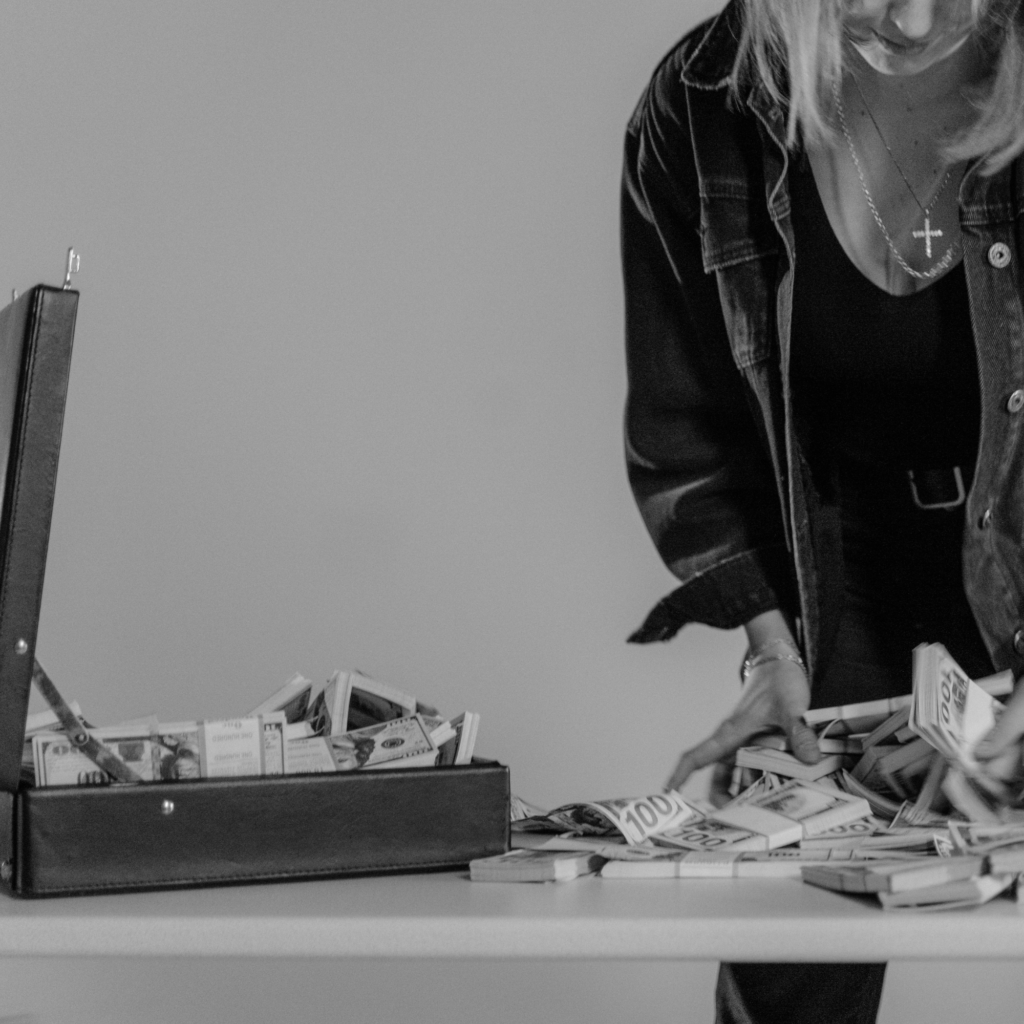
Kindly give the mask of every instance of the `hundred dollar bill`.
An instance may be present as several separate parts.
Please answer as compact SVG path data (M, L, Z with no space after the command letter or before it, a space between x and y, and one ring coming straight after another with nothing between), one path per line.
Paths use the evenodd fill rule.
M291 774L301 773L346 771L379 766L418 757L422 755L436 754L436 748L418 714L334 736L320 736L289 740L286 747L286 771Z
M114 753L144 781L174 781L201 777L199 724L195 722L151 724L145 722L133 728L122 725L89 730L91 734ZM72 745L64 733L43 733L32 738L36 786L81 785L102 785L111 783L110 776Z
M160 723L151 735L154 769L153 780L158 781L173 781L195 779L202 777L200 745L200 724L194 722Z
M583 802L564 805L541 817L533 817L519 820L513 824L518 831L570 832L582 835L613 835L618 832L631 844L637 845L694 817L698 814L673 791L645 797Z
M918 645L914 652L914 686L912 710L909 722L910 729L924 738L969 775L978 776L983 770L973 755L975 745L994 726L1003 706L969 678L941 644Z
M34 782L35 776L34 760L32 739L34 735L41 733L55 733L61 730L60 720L54 711L47 709L39 712L27 715L25 731L25 737L22 754L21 775L26 782ZM80 706L77 701L70 701L69 706L78 719L85 724Z
M65 786L104 785L111 781L110 776L71 743L67 735L60 733L37 733L32 739L36 786ZM103 735L107 730L90 730L91 734L116 755L144 781L153 781L153 743L148 731L135 734Z
M746 829L734 827L703 817L698 817L652 837L652 841L660 846L691 851L763 851L768 849L768 839L763 835Z
M791 780L776 791L746 800L736 800L711 814L712 819L734 827L759 833L768 837L769 848L789 845L820 834L847 822L868 817L870 813L868 801L829 787L823 787L814 783Z

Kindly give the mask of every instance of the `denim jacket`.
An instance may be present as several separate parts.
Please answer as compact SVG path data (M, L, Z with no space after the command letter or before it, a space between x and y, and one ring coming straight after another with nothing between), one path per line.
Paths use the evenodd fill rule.
M681 584L652 610L631 641L667 640L689 621L730 629L769 609L780 608L795 618L812 680L824 662L842 601L840 575L829 570L841 549L837 515L816 494L794 423L789 367L794 248L787 181L786 116L759 82L730 99L729 80L736 53L743 3L733 0L720 14L684 38L660 64L627 127L622 198L622 235L629 390L625 418L626 456L631 487L659 553ZM1024 674L1024 313L1022 306L1024 158L987 177L969 166L959 196L965 270L980 378L982 413L977 465L967 500L962 553L964 590L996 667Z

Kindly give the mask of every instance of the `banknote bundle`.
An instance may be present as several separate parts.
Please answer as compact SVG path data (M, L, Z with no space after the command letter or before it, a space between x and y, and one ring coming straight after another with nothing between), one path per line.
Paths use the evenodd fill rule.
M1016 795L989 769L973 757L973 748L996 722L1002 705L996 698L1012 692L1013 680L1009 672L975 682L969 679L941 644L927 644L914 650L913 692L905 696L845 706L810 710L803 719L816 730L822 757L816 765L806 765L796 759L781 736L758 737L737 753L734 792L751 781L751 772L780 783L791 778L830 784L867 801L873 814L890 821L898 817L900 825L941 823L951 816L998 823L1019 814L1010 807Z
M567 804L548 812L521 818L513 822L513 831L520 833L535 832L582 837L601 837L612 838L630 845L638 845L693 818L697 812L674 791L644 797L584 802Z
M602 879L792 879L875 902L888 911L929 910L978 905L1004 893L1024 897L1024 813L1013 806L1015 795L993 770L973 757L974 747L996 721L1002 706L997 698L1013 691L1010 673L971 681L942 646L924 644L914 652L913 693L905 697L809 711L804 718L817 733L822 759L812 767L795 758L783 736L759 736L737 753L731 801L722 808L671 793L629 801L599 801L567 805L545 814L532 808L513 823L514 844L549 854L587 851L603 859ZM647 823L643 830L631 827L637 818Z
M570 880L598 871L605 862L604 858L592 853L547 851L528 849L516 849L507 853L485 858L476 859L470 862L470 876L472 881L497 882L537 882Z
M901 861L854 865L806 865L801 868L802 880L816 886L846 893L876 896L885 909L919 909L938 908L951 909L983 903L1009 889L1015 882L1015 875L986 872L983 858L968 856L943 858L926 864Z
M104 753L117 759L111 770L126 769L124 777L143 782L167 782L192 779L279 775L468 764L473 758L480 716L470 711L447 719L405 692L359 672L336 672L321 685L297 674L247 714L235 719L163 722L152 716L104 727L91 726L75 701L64 707L61 719L59 694L55 709L28 716L21 777L35 787L111 784L111 776L83 748L85 739L97 740ZM70 728L77 721L81 730Z
M690 804L671 794L625 800L597 801L566 805L546 814L535 814L513 823L513 845L528 856L471 865L471 879L494 881L564 881L596 869L606 880L695 879L790 879L877 902L886 910L940 910L979 905L1003 893L1024 896L1024 824L992 826L951 819L941 825L915 826L877 819L832 783L822 785L790 780L775 788L760 781L722 810ZM641 807L649 809L645 836L625 821ZM781 826L789 829L790 845L771 846ZM841 823L820 831L812 825L815 818L827 825L829 813ZM792 814L788 827L759 815ZM720 820L736 821L746 807L758 811L734 825ZM586 869L573 866L583 854L589 855Z
M678 852L644 862L629 862L608 860L601 872L603 878L801 878L802 869L811 866L854 862L863 863L863 857L855 851L839 849L815 851L790 847L766 851L731 852L699 851Z

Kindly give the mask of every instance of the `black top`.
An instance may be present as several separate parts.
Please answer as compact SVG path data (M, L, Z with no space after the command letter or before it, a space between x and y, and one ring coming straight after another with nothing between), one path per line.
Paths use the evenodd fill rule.
M853 265L831 228L807 161L797 161L790 179L797 258L792 321L792 358L793 386L819 457L826 453L866 463L906 469L974 465L980 428L980 394L965 275L962 264L913 295L894 296L873 284ZM935 252L936 262L946 249Z
M842 564L831 569L842 576L845 598L832 657L814 692L816 706L838 703L851 691L866 699L906 692L910 685L910 653L917 643L943 641L970 675L986 675L992 667L963 590L961 556L965 506L949 510L920 510L914 503L907 470L961 467L964 490L970 487L980 434L980 390L965 274L961 264L915 294L894 297L872 283L852 264L831 228L808 163L795 164L790 180L796 253L791 356L794 403L808 460L827 502L838 502L842 539Z

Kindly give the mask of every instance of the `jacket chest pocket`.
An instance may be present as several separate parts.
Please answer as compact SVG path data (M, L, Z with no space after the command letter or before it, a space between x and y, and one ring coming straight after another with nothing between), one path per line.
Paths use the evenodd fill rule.
M768 358L776 348L776 284L780 238L763 202L754 201L743 187L727 182L721 182L701 194L701 246L703 266L706 273L716 275L721 305L735 361L741 369Z

